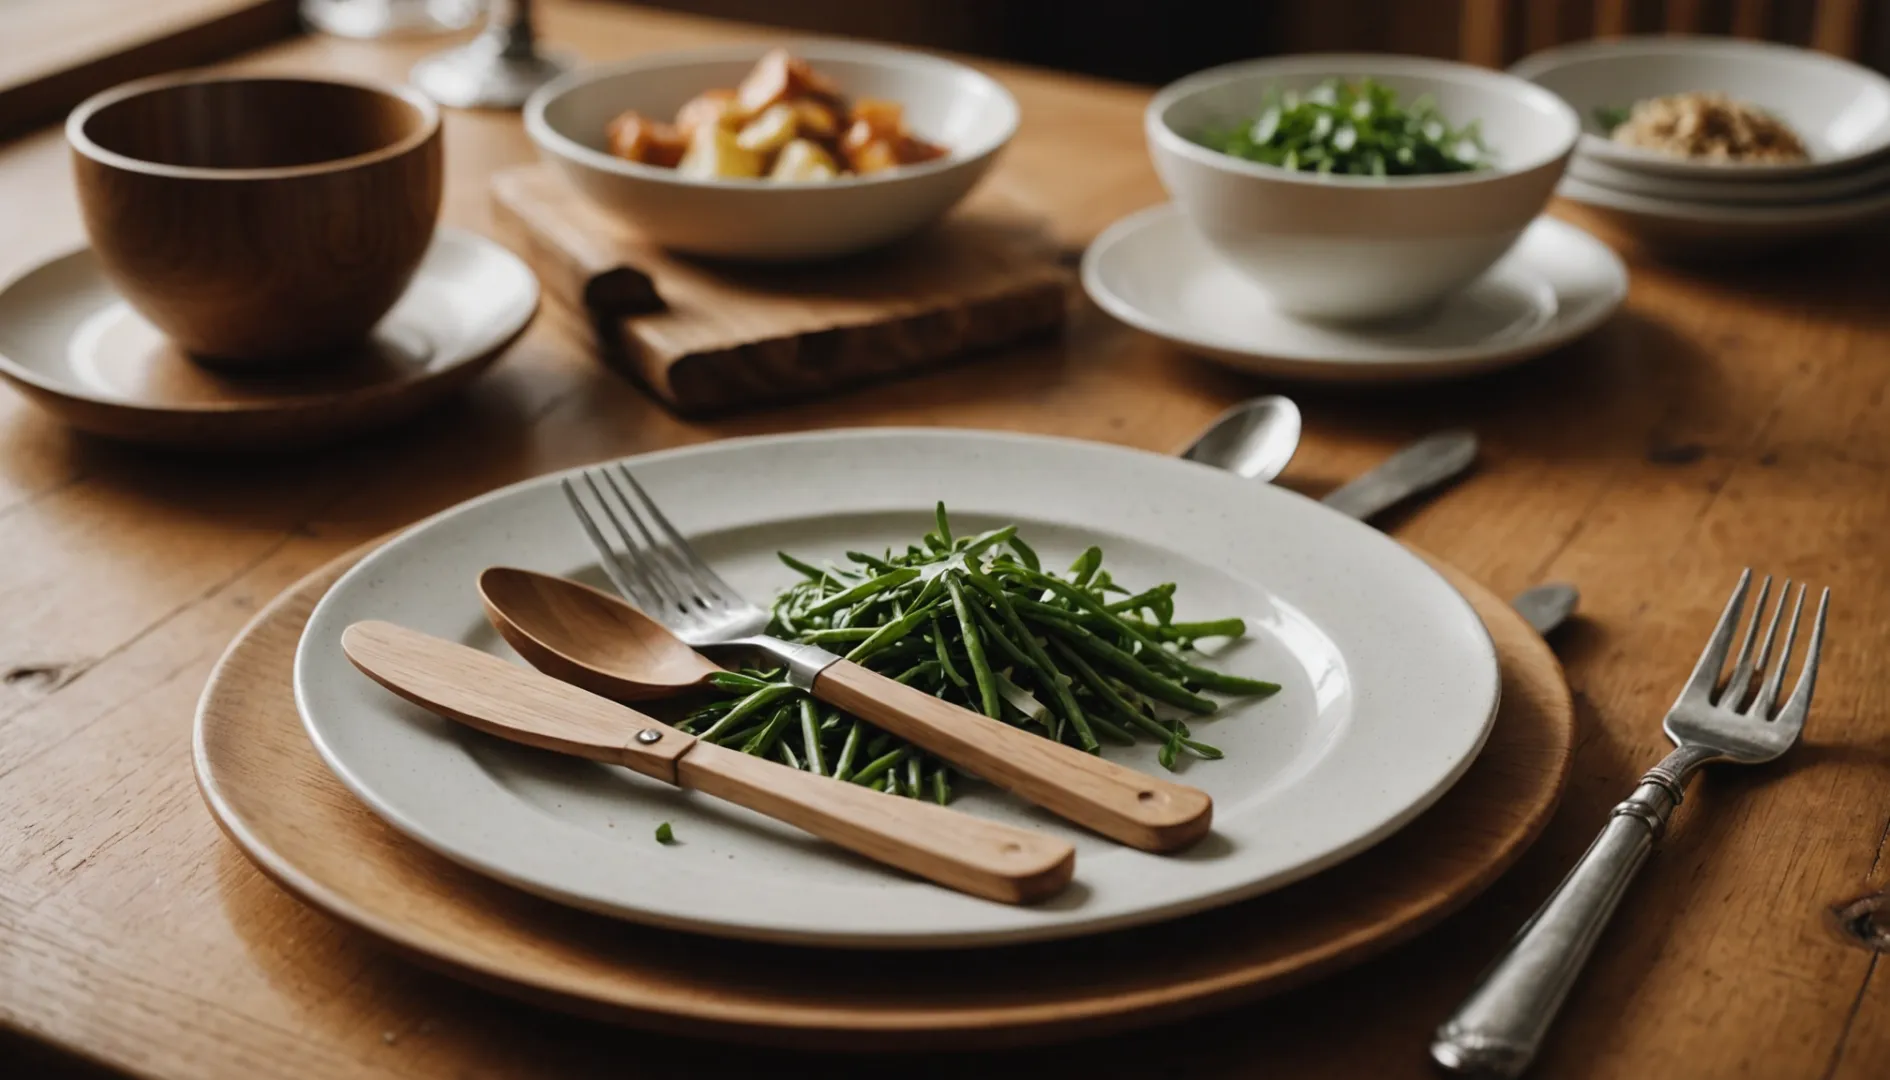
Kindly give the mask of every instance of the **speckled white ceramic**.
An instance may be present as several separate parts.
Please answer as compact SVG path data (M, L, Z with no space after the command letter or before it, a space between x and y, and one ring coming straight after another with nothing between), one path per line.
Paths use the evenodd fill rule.
M422 522L361 562L323 600L310 620L294 665L297 700L317 749L346 785L399 830L454 860L539 894L625 918L726 936L838 946L920 948L1065 937L1192 912L1272 889L1339 861L1399 828L1446 791L1479 751L1493 719L1500 689L1493 645L1471 608L1441 577L1392 539L1301 496L1186 461L1100 444L993 433L887 429L727 441L633 458L628 464L681 530L738 587L761 599L793 576L772 554L781 547L817 561L911 540L930 526L933 500L944 499L962 531L1015 520L1048 561L1066 562L1088 544L1100 543L1119 582L1178 582L1180 618L1243 615L1251 636L1213 661L1224 669L1283 682L1283 693L1193 724L1196 737L1223 747L1225 760L1188 762L1182 777L1216 799L1215 831L1187 854L1159 857L1091 837L995 791L966 784L955 805L968 812L1067 835L1079 848L1076 883L1053 902L1029 909L986 902L907 878L719 800L694 796L621 770L505 743L424 713L358 675L337 646L341 630L358 619L383 618L505 654L481 614L473 578L484 566L509 564L597 580L594 557L550 475L489 494ZM1153 746L1107 754L1155 770ZM671 821L678 844L658 845L652 830Z
M1255 285L1214 254L1171 204L1142 211L1111 226L1088 247L1081 271L1084 288L1100 307L1128 324L1236 368L1276 377L1325 382L1396 382L1458 377L1523 362L1587 333L1614 312L1625 298L1628 279L1625 265L1604 243L1574 225L1544 216L1531 224L1515 247L1488 271L1423 315L1377 324L1333 324L1297 319L1276 309Z

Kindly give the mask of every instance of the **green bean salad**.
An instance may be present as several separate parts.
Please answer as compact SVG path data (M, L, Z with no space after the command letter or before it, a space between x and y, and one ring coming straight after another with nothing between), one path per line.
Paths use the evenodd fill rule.
M1098 547L1089 547L1063 575L1048 570L1012 524L972 536L956 537L941 502L934 529L902 552L848 552L845 565L815 566L782 552L778 557L801 577L775 599L769 633L792 642L818 644L910 686L1057 741L1097 753L1102 743L1160 742L1158 760L1171 771L1182 754L1214 760L1222 751L1195 739L1180 715L1209 716L1218 708L1207 692L1258 699L1278 692L1277 684L1220 673L1197 663L1196 640L1244 636L1242 619L1175 622L1172 582L1133 593L1112 580ZM956 770L913 745L821 703L789 684L782 671L749 669L712 675L717 699L688 713L679 726L705 740L882 791L945 803L951 799Z
M1258 115L1250 122L1229 128L1204 131L1198 139L1202 145L1238 158L1298 171L1355 176L1402 176L1471 171L1489 166L1491 157L1474 120L1460 127L1452 124L1427 96L1402 106L1395 91L1368 78L1353 82L1329 78L1306 91L1270 89Z

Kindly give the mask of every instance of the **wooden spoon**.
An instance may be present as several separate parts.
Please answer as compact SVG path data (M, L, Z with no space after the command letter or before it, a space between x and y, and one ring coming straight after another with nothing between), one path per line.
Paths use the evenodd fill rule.
M686 644L659 623L613 595L567 579L514 568L494 567L482 571L477 583L488 619L508 644L537 670L596 694L623 701L642 701L674 696L704 684L709 675L722 669Z

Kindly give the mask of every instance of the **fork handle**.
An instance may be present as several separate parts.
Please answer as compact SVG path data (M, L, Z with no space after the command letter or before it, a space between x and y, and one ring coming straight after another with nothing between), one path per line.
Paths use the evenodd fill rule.
M1211 827L1212 801L1204 791L1150 776L950 703L849 661L839 660L827 665L813 680L812 693L821 700L852 713L1058 815L1131 846L1157 852L1175 851L1200 839Z
M1453 1015L1436 1032L1430 1054L1437 1063L1456 1072L1499 1077L1518 1077L1534 1058L1552 1022L1624 894L1664 830L1674 807L1682 800L1687 770L1674 770L1665 761L1645 776L1635 793L1615 807L1607 825L1546 902L1536 912Z

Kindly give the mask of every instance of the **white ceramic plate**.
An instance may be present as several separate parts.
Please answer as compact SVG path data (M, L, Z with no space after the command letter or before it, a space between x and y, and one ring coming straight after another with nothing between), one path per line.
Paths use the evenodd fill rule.
M1088 247L1082 266L1083 287L1102 309L1134 327L1243 370L1288 378L1341 382L1392 382L1459 376L1515 364L1559 346L1595 327L1618 307L1626 293L1627 269L1605 244L1573 225L1543 216L1532 223L1513 249L1489 271L1426 316L1394 323L1344 324L1303 321L1275 310L1258 287L1214 253L1172 204L1141 211L1112 225Z
M1890 187L1890 159L1854 169L1791 180L1695 180L1623 169L1584 155L1577 155L1571 162L1566 176L1591 184L1632 194L1664 199L1729 204L1793 205L1851 197Z
M1562 96L1580 115L1585 126L1578 153L1623 169L1698 180L1782 181L1843 170L1890 151L1890 78L1827 54L1779 44L1718 37L1691 37L1670 35L1599 40L1550 49L1524 58L1509 70ZM1699 162L1619 145L1608 139L1595 118L1597 108L1628 107L1640 100L1691 91L1717 91L1775 114L1802 136L1812 159L1807 163L1777 165Z
M1890 189L1878 189L1845 199L1788 206L1717 204L1651 198L1566 178L1557 190L1561 196L1595 209L1619 229L1657 247L1679 250L1738 252L1760 251L1786 244L1847 234L1890 221Z
M738 808L607 767L507 744L421 712L357 674L337 645L344 627L378 617L504 653L482 616L473 581L481 568L500 563L595 578L595 559L550 475L500 490L426 520L369 556L333 587L312 616L296 656L296 697L316 747L346 785L399 830L456 861L539 894L629 919L735 937L854 947L943 947L1071 936L1194 912L1283 885L1354 854L1407 822L1452 785L1481 747L1498 701L1494 647L1468 604L1440 577L1392 539L1303 497L1192 463L1099 444L990 433L887 429L730 441L633 458L630 465L677 525L736 587L762 600L792 577L773 557L780 547L817 559L908 541L927 529L934 500L943 498L965 530L1015 520L1047 559L1068 560L1091 542L1102 544L1117 581L1178 583L1182 617L1241 614L1252 634L1215 661L1227 670L1279 680L1284 691L1193 726L1227 753L1222 761L1189 763L1182 776L1217 800L1214 833L1182 856L1154 856L1087 835L991 789L961 791L959 809L1068 836L1078 847L1076 884L1049 903L1029 909L983 901L904 877ZM1152 746L1106 752L1138 767L1157 769ZM678 845L657 845L652 830L671 820Z

